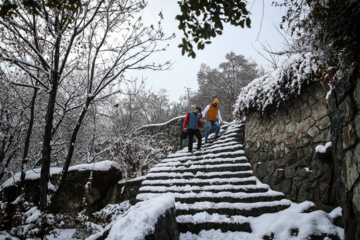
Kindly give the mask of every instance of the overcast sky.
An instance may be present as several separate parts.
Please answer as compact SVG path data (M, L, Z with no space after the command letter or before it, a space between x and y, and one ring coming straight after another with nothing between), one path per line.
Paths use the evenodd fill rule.
M157 23L159 20L158 12L162 12L164 19L162 22L164 33L169 36L175 33L176 38L171 41L167 51L154 56L154 61L162 61L170 60L174 63L171 70L159 72L145 71L139 73L138 77L146 78L146 86L156 92L162 88L166 89L171 101L178 101L180 96L185 94L187 88L191 88L192 91L198 90L197 75L201 64L204 63L213 68L217 68L219 64L226 61L225 54L232 52L243 55L248 59L251 59L268 70L270 65L254 48L263 53L261 43L268 44L275 50L281 50L283 39L274 26L279 26L281 19L285 12L285 9L271 6L272 1L268 0L249 0L248 9L251 9L251 18L252 22L251 29L238 27L233 27L229 25L224 26L223 35L215 37L210 45L206 45L205 49L200 51L196 51L196 58L194 59L181 55L181 49L177 47L181 43L182 33L178 29L178 23L175 19L175 16L180 13L179 7L176 0L149 0L147 8L144 14L145 24Z

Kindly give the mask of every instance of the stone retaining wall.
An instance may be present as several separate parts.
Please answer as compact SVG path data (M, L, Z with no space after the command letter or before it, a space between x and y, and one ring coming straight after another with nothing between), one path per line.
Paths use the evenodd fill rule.
M165 135L170 141L172 143L170 143L173 147L173 152L175 152L181 149L182 149L188 145L188 140L186 139L182 139L180 138L180 134L183 129L184 119L185 121L185 116L181 117L175 118L165 123L161 124L157 124L149 125L139 128L138 133L139 134L145 134L155 136L160 133ZM204 138L206 129L204 124L200 129L202 135ZM214 132L214 128L212 128L212 132Z
M345 239L353 240L360 239L360 75L358 70L355 70L353 75L348 76L336 85L329 98L328 104L329 114L331 121L331 127L332 141L333 145L332 150L335 166L335 172L337 187L337 198L341 205L343 212L343 219L345 235Z
M252 165L255 175L263 182L269 184L272 189L285 193L287 198L294 201L299 202L307 200L313 201L318 207L324 210L329 211L338 205L335 200L334 178L333 171L334 167L329 148L326 153L320 153L316 152L315 148L320 145L324 145L331 140L330 129L330 120L327 115L326 98L327 90L317 82L305 88L300 96L288 101L276 112L272 114L264 115L258 112L249 113L246 119L245 136L245 152Z

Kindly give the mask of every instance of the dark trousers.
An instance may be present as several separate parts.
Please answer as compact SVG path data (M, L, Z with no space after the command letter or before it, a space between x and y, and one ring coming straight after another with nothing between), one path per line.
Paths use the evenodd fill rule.
M197 149L201 149L201 140L202 138L201 133L199 129L188 129L188 135L189 139L188 144L188 151L191 152L192 152L193 146L193 139L194 135L196 136L197 140Z

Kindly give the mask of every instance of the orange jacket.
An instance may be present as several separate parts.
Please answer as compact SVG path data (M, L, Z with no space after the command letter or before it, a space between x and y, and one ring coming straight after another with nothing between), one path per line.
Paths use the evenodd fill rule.
M216 121L218 120L218 109L219 111L218 107L216 107L212 104L210 104L210 107L207 113L206 118L207 120Z

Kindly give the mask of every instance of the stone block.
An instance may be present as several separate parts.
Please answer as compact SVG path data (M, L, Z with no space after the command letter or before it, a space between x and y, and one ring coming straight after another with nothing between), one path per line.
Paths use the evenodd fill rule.
M355 127L355 123L353 122L347 125L347 126L343 128L342 138L343 142L343 149L347 149L353 146L357 141L357 139Z
M252 146L252 151L255 152L256 152L260 149L261 145L260 141L258 141L254 142L254 144Z
M302 119L304 120L310 117L312 113L312 112L311 108L304 108L301 112Z
M295 144L297 148L305 147L305 146L309 145L310 142L310 138L306 135L303 134L297 137L299 138L296 139L296 143Z
M288 163L291 164L295 163L297 162L297 158L296 153L297 152L293 151L289 153L287 159L288 159Z
M264 162L268 160L268 153L261 152L259 156L259 160L260 162Z
M330 124L330 120L328 116L327 116L323 118L319 121L318 121L316 125L317 125L320 130L321 130L325 129L329 127L331 123Z
M358 166L358 160L353 158L355 157L351 151L347 151L345 154L344 159L343 161L345 165L343 168L342 174L342 178L348 190L352 190L351 189L356 181L359 177L360 176Z
M357 106L357 109L360 110L360 78L358 77L356 81L356 86L354 92L354 99Z
M340 104L339 109L342 113L343 113L344 117L345 124L352 120L355 114L355 110L354 105L352 101L350 96L347 96L344 101Z
M149 234L145 236L144 240L155 240L159 239L166 240L179 240L180 236L180 232L176 221L175 207L167 210L164 214L159 216L153 230Z
M287 110L286 108L283 108L279 109L279 111L277 113L278 116L284 118L288 115Z
M333 91L335 92L338 103L343 101L348 94L354 89L354 86L350 80L348 76L345 77L345 78L340 81L337 82Z
M286 179L282 181L280 185L280 191L284 193L285 194L289 194L291 193L292 181L291 179Z
M252 144L252 142L246 141L244 147L245 145L245 149L247 149L251 148Z
M329 141L331 136L330 135L330 131L328 130L323 130L325 131L321 131L320 134L319 134L314 138L312 142L315 143L325 142Z
M267 130L270 130L271 131L274 127L276 124L276 123L272 118L267 128Z
M263 143L260 149L261 152L268 152L269 150L269 142L263 142Z
M295 132L296 128L296 123L294 122L290 122L287 126L286 124L286 128L285 128L287 133L291 133Z
M291 166L286 166L284 169L284 174L285 178L292 178L296 176L296 166L294 165L289 165Z
M281 182L284 178L284 169L278 169L280 168L276 169L272 175L271 176L271 183L273 184L277 184Z
M301 113L300 109L296 108L297 109L294 109L291 115L292 115L292 120L298 122L302 121L301 120Z
M266 168L265 164L257 164L256 167L255 172L255 176L259 178L260 180L264 178L267 174Z
M355 124L355 128L356 132L358 138L360 138L360 115L356 115L354 119Z
M301 122L302 126L302 129L304 133L308 131L315 123L315 121L311 118L306 119L305 121Z
M310 128L307 133L308 133L309 136L313 138L317 135L318 135L320 131L319 130L316 126L314 126Z
M319 120L324 117L327 116L328 112L327 111L326 104L322 103L323 102L318 102L318 104L314 105L312 108L312 117L315 121Z
M310 95L308 100L309 106L315 105L314 104L316 103L316 99L315 99L311 96Z
M250 149L246 149L245 151L245 155L249 160L253 159L253 155L254 156L252 151Z
M354 187L352 199L352 202L354 207L354 211L356 211L356 214L359 219L360 217L360 183L358 182Z
M270 141L272 139L272 135L271 132L266 132L263 136L264 140L266 141Z

